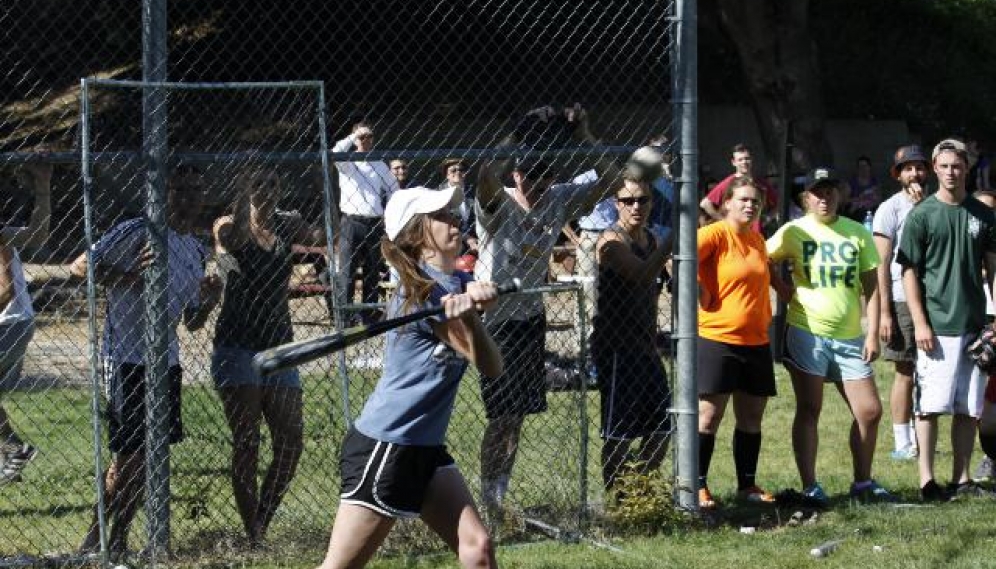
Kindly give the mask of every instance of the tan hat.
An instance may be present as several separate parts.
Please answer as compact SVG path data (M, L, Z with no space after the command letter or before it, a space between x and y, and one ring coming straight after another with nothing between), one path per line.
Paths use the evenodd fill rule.
M956 139L951 138L940 141L934 148L932 152L931 159L934 162L940 153L946 151L951 151L957 153L967 164L969 161L969 153L965 143Z

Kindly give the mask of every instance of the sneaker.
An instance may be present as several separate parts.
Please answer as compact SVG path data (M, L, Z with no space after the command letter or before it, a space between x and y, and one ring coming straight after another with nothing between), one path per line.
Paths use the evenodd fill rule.
M774 496L756 485L754 485L738 491L738 499L751 503L774 503L776 500Z
M994 497L994 494L981 486L974 481L969 481L962 483L950 483L947 490L949 496L953 499L957 499L967 497L981 498L982 497Z
M992 459L985 455L976 468L975 472L973 474L973 480L978 483L981 482L991 482L996 481L996 465Z
M850 498L858 500L861 504L882 503L894 503L899 502L899 498L892 494L874 480L870 480L865 483L856 483L852 484L850 492Z
M931 479L920 490L922 502L944 502L949 500L949 497L945 490L938 485L935 480Z
M20 481L20 475L25 466L36 457L38 451L36 448L26 443L21 443L12 447L5 447L3 464L0 467L0 478L5 483Z
M717 501L715 499L708 488L704 486L705 487L700 488L698 494L699 508L703 510L712 510L718 507Z
M804 499L814 504L823 507L829 506L829 499L825 492L819 483L817 482L802 490Z
M918 459L918 448L911 446L905 448L893 450L890 454L891 459L897 461L912 461Z

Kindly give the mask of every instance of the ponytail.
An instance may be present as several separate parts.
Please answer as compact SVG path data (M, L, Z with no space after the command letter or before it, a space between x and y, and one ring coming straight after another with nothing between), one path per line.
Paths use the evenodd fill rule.
M426 276L418 265L424 241L424 215L419 215L411 221L393 241L386 238L381 239L381 252L386 261L398 272L400 285L395 294L400 294L404 289L404 299L401 312L408 313L416 306L423 304L427 301L435 284L434 280Z

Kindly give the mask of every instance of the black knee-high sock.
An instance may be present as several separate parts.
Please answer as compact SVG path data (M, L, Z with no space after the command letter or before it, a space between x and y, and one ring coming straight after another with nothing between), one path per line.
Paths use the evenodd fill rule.
M761 433L747 433L735 428L733 439L733 451L738 483L738 489L744 489L755 485L755 477L762 438Z
M979 436L980 445L987 457L993 460L996 460L996 433L985 434L980 431Z
M715 434L699 433L699 483L700 487L706 487L708 472L715 445Z

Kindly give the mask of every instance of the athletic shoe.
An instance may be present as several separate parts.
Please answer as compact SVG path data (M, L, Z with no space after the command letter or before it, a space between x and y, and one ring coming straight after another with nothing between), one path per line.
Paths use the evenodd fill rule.
M856 483L852 484L850 491L850 497L864 504L878 503L880 502L893 503L901 501L897 497L889 492L874 480L869 480L868 482L861 484Z
M938 485L935 480L932 479L920 489L921 498L923 502L945 502L949 500L947 492Z
M708 488L705 486L699 489L698 498L699 496L699 508L703 510L712 510L718 507L717 501L715 499Z
M978 465L973 475L973 480L976 482L991 482L996 481L996 465L992 459L985 455Z
M897 461L912 461L918 459L918 448L911 446L905 448L893 450L890 454L891 459Z
M814 504L823 507L829 506L829 498L819 483L815 482L811 486L804 488L803 493L804 499Z
M965 497L970 497L981 498L985 497L992 498L994 494L973 481L969 481L959 484L953 483L949 484L947 492L952 499L957 499Z
M776 500L774 496L756 485L738 491L738 499L751 503L774 503Z
M26 443L22 443L9 446L5 445L4 450L4 458L0 472L0 484L20 481L20 475L25 466L36 457L38 451L36 448Z

